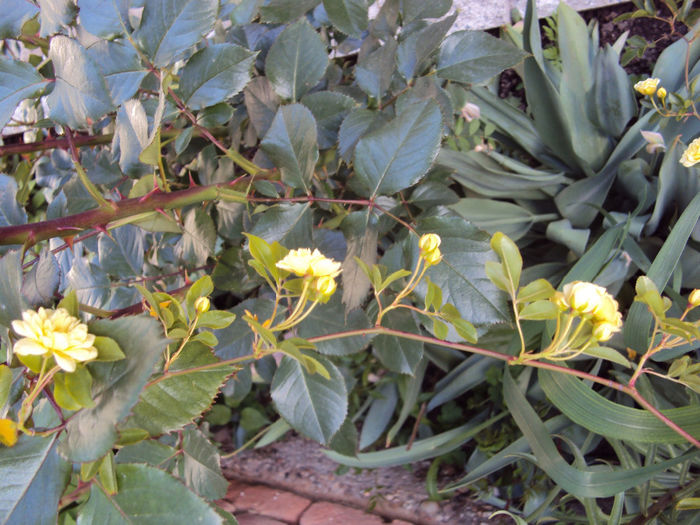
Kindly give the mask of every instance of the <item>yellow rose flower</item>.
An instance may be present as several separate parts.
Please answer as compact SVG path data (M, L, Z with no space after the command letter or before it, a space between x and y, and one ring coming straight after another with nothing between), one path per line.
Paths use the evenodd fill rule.
M16 422L9 419L0 419L0 443L6 446L11 447L15 445L18 439L18 435L17 426Z
M634 89L642 95L651 96L656 92L660 79L656 78L649 78L638 82L634 84Z
M19 355L52 355L57 365L66 372L75 372L77 362L83 362L95 359L98 355L98 351L93 345L96 336L88 333L86 325L62 308L56 310L40 308L38 311L28 310L22 313L23 320L16 320L12 322L12 328L18 335L25 336L13 345L13 352Z
M277 267L295 274L300 277L307 276L321 277L325 276L336 277L340 272L341 263L333 260L326 257L316 249L312 253L310 249L306 248L292 250L281 260L276 263Z
M680 162L683 166L687 167L691 167L700 162L700 136L694 140L689 145L682 155Z
M591 283L579 281L573 281L565 285L562 290L565 302L572 309L581 314L593 313L594 309L599 306L601 299L601 295L606 292L600 287Z

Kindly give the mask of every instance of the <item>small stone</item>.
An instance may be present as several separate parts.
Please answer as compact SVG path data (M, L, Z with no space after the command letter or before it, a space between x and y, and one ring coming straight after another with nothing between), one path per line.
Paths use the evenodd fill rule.
M434 517L439 514L440 510L440 506L436 501L424 500L419 506L419 512L428 516Z

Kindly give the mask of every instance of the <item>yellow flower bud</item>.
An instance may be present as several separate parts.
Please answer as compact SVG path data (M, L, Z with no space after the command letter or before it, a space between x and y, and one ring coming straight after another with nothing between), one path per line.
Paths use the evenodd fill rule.
M18 439L17 423L12 420L8 419L0 419L0 443L6 446L11 447L15 445Z
M687 167L691 167L700 162L700 137L694 139L684 152L681 157L680 162L683 166Z
M429 253L435 250L439 247L441 243L441 239L439 235L432 233L422 235L419 241L419 247L422 253L425 254Z
M209 311L211 305L208 297L200 297L195 300L194 305L195 310L200 314L204 313Z
M660 79L656 78L649 78L638 82L634 85L634 89L642 95L651 96L656 92Z
M316 291L321 297L326 298L330 297L335 291L337 286L336 282L334 278L330 276L322 276L317 279L315 286Z
M14 344L13 352L19 355L52 355L57 365L66 372L75 372L77 362L89 361L98 357L98 351L93 345L96 336L88 333L86 324L82 323L62 308L55 310L40 307L38 311L28 310L22 313L23 320L16 320L12 322L12 328L18 335L25 336Z
M562 291L565 297L566 301L572 309L581 314L592 313L595 308L599 306L601 296L600 287L591 283L579 281L575 281L565 285Z
M700 306L700 289L694 289L689 296L688 300L690 305L694 307Z
M436 265L441 262L442 258L441 252L440 252L439 248L435 248L435 249L428 253L423 256L427 266L431 266Z
M593 337L598 341L604 342L609 340L615 333L619 331L619 327L613 324L605 322L603 322L595 325L593 329Z
M665 88L661 87L656 92L658 98L663 102L663 101L667 95L667 91Z

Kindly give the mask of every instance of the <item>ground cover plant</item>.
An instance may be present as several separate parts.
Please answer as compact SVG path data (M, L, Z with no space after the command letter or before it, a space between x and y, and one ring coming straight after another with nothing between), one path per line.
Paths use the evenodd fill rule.
M600 49L596 32L564 5L558 12L558 52L544 56L532 1L521 29L501 39L482 32L447 33L454 21L449 1L387 0L371 20L365 0L119 1L50 0L7 10L0 22L0 125L6 131L0 151L0 331L4 361L0 369L0 512L2 523L93 522L235 523L215 502L227 492L217 450L200 418L234 420L236 444L270 442L292 429L323 444L339 464L364 468L435 458L428 487L434 498L468 487L496 506L516 499L515 518L620 523L647 512L680 522L696 504L699 425L697 226L698 115L695 108L700 46L694 30L662 53L651 78L636 84L618 64L625 40ZM495 75L512 66L522 74L529 109L526 113L495 97L488 87ZM445 487L438 482L440 460L468 452L465 477ZM509 489L492 490L479 481L512 466ZM484 132L484 143L472 151L474 135ZM262 409L268 398L279 418Z

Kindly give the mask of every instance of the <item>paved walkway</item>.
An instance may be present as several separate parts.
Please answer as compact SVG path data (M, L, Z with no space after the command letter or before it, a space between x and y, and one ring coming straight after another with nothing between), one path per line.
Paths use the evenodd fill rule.
M224 501L218 503L222 508L233 513L240 525L387 525L415 525L410 522L402 520L386 521L377 515L368 513L356 508L325 501L314 501L291 492L262 485L250 484L238 481L232 481Z

